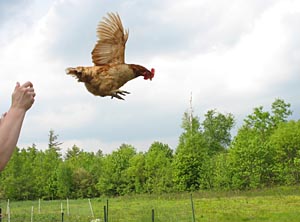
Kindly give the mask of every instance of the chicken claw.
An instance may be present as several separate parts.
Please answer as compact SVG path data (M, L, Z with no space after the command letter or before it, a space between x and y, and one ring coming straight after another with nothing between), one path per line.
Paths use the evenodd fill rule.
M123 100L125 99L123 98L119 95L126 96L126 94L130 94L130 92L121 90L114 90L112 91L111 92L111 99L115 98L113 97Z

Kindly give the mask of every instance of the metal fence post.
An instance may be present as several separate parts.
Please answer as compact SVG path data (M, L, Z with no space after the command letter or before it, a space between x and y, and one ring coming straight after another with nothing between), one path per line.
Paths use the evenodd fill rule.
M106 222L108 222L108 207L109 209L108 204L108 200L107 198L106 209Z
M107 217L106 206L104 206L104 222L107 222Z
M154 222L154 217L155 219L154 215L155 217L154 210L153 208L152 211L152 222Z

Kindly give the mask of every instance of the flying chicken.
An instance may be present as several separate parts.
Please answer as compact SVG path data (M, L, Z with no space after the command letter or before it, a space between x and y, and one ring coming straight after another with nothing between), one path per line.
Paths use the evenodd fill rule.
M153 68L149 70L140 65L132 64L126 64L124 59L125 47L129 34L128 30L124 30L120 17L117 13L108 13L108 16L103 18L103 20L98 24L97 32L98 40L92 52L92 60L95 66L87 67L80 66L75 68L67 68L66 73L77 78L79 82L83 82L88 91L94 95L103 97L107 96L111 96L111 98L117 98L123 100L125 99L121 96L124 96L130 92L118 89L129 81L142 75L145 80L151 80L154 76L155 71Z

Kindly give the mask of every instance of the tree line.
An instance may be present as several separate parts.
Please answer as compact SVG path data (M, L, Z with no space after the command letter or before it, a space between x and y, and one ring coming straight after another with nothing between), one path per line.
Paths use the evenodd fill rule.
M274 186L299 184L300 176L300 120L288 120L291 115L290 104L280 99L276 99L272 104L270 111L265 111L262 106L254 108L252 113L245 118L235 137L231 138L231 131L236 122L232 114L222 114L213 109L207 112L202 122L191 112L185 112L182 119L182 131L177 148L173 151L168 145L157 141L153 142L147 152L137 152L134 146L127 144L123 144L116 150L109 154L103 154L100 148L97 153L87 152L75 145L67 150L66 155L62 156L58 139L53 130L50 130L48 148L44 151L38 150L34 144L30 148L16 149L7 167L0 175L0 198L6 198L19 200L36 199L83 198L98 197L102 195L114 196L137 193L159 193L185 191L194 191L206 189L231 190L240 190Z

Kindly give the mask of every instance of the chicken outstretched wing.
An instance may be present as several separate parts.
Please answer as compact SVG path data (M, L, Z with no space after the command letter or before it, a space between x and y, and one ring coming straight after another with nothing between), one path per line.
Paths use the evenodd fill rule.
M99 39L96 44L92 52L92 57L93 63L97 66L108 64L120 64L125 63L124 55L125 53L125 45L128 38L128 34L129 34L128 30L124 30L121 20L118 14L112 13L108 13L108 17L104 17L103 19L99 24L97 30L97 35Z

